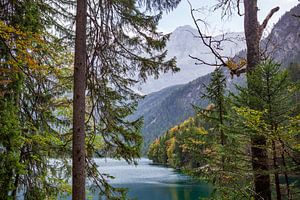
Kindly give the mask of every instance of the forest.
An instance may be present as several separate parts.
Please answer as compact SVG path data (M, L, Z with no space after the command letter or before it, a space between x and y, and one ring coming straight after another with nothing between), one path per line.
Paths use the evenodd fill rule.
M251 135L255 134L266 139L264 147L269 156L267 161L271 167L262 171L269 175L270 187L277 199L295 199L299 198L299 184L291 182L290 178L299 176L299 116L299 85L291 74L295 70L299 71L299 65L292 64L288 70L281 70L279 65L269 60L261 63L254 72L247 76L248 83L256 86L252 89L245 87L237 87L237 93L226 93L226 78L220 69L213 72L211 81L202 97L209 99L210 103L206 108L195 107L196 115L169 130L150 145L148 155L155 163L167 165L182 170L191 175L211 182L216 186L215 199L249 199L253 196L251 188L252 175L250 170L252 161L251 152L256 148L261 149L262 145L251 147Z
M161 125L174 126L163 134L159 133L165 126L152 130L158 137L153 141L144 131L146 126L156 122L156 118L149 123L141 116L135 115L142 101L152 94L141 94L137 89L141 85L167 74L179 73L183 66L177 66L176 56L169 56L167 46L172 34L159 30L159 23L165 15L174 11L184 1L175 0L0 0L0 200L101 199L133 199L130 195L131 189L113 184L113 180L118 178L101 170L106 166L98 160L115 159L137 168L146 150L148 158L154 162L146 166L153 170L157 164L180 170L180 176L187 176L195 180L203 181L210 186L208 199L244 199L263 200L300 199L300 104L300 78L299 49L287 50L282 45L298 45L300 18L299 4L289 12L289 24L295 24L295 30L284 28L295 35L265 37L264 32L270 20L279 11L279 7L272 8L261 23L258 17L260 0L215 0L213 11L222 13L220 18L236 15L243 19L245 49L235 56L224 55L221 50L231 41L225 34L220 37L214 37L206 32L207 21L198 15L201 9L195 8L190 1L184 2L189 5L191 21L196 28L194 36L214 59L208 61L205 56L187 56L197 64L211 67L211 73L207 73L206 82L198 85L202 91L198 101L208 103L190 105L194 115L175 111L181 101L169 100L174 112L159 112L169 122L161 121ZM171 199L202 199L185 194ZM240 84L229 85L230 80L241 79ZM181 123L174 124L170 116L175 115ZM285 24L283 16L278 23ZM158 104L153 97L152 104ZM157 200L167 200L161 197Z

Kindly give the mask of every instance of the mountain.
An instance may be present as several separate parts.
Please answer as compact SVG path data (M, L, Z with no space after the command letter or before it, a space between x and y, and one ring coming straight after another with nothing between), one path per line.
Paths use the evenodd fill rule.
M288 12L282 16L273 28L265 43L270 47L269 54L276 59L276 60L285 64L288 64L288 62L296 61L300 61L299 53L300 45L300 17L294 17L300 15L300 4L299 4L293 8Z
M200 39L196 37L198 31L190 26L183 26L179 27L171 33L170 39L167 44L166 48L168 51L168 58L175 57L177 58L177 66L181 68L180 72L174 73L168 72L170 73L161 74L159 79L155 79L150 77L145 84L140 85L141 93L146 94L152 93L167 87L180 84L185 84L192 80L209 73L214 69L210 66L200 65L196 65L194 60L188 56L191 55L197 57L201 57L202 59L210 61L214 59L214 56L208 52L206 47L202 43ZM224 42L220 48L222 48L222 54L228 56L234 56L236 53L245 48L245 44L244 39L242 33L226 33L226 38L231 38L234 42ZM219 34L212 39L218 39L224 36Z
M194 115L193 105L195 105L203 107L207 106L208 102L207 100L201 98L202 94L205 93L205 89L203 85L207 85L209 82L211 77L210 73L185 84L172 86L164 89L157 92L152 93L146 96L139 104L137 110L133 116L133 118L142 117L144 118L144 125L142 131L144 138L144 146L143 150L145 151L150 143L156 138L175 125L185 120L189 117ZM227 84L229 88L234 88L234 84L242 81L244 77L234 78L235 79L227 78ZM231 76L228 71L224 71L227 77Z
M208 102L199 102L199 98L202 91L203 93L202 83L207 83L210 79L210 75L206 75L200 78L202 79L197 79L187 84L174 86L164 89L158 92L152 93L146 96L145 98L139 105L135 116L139 117L144 116L144 126L142 130L144 136L144 141L145 147L151 142L159 135L163 133L175 124L182 122L184 120L193 114L192 104L204 105Z
M166 88L157 92L152 93L146 96L139 104L133 118L144 116L144 126L142 130L144 137L144 152L152 141L173 126L183 121L194 114L193 104L202 106L206 106L208 102L200 98L201 94L205 92L203 85L207 85L209 83L211 75L207 74L196 79L186 84L177 85ZM300 15L300 4L285 14L281 18L272 30L269 36L265 38L262 44L264 45L268 44L268 53L279 62L283 63L283 67L290 62L299 61L300 43L300 18L295 18L293 14ZM227 83L229 90L233 90L235 84L240 84L245 83L243 76L231 78L228 71L224 70L227 79ZM180 33L176 37L177 44L183 44L182 57L186 56L185 47L189 45L193 46L193 44L186 44L186 35L182 35L182 40L185 42L180 42ZM241 51L238 55L245 55L245 51ZM177 53L180 54L180 46L178 46ZM190 75L194 75L193 70ZM175 47L171 50L175 51Z

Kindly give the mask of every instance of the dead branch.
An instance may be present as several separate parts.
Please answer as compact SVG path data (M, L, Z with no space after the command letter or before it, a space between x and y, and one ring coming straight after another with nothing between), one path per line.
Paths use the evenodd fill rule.
M280 8L278 7L276 7L272 9L266 17L263 22L260 26L259 29L259 34L261 38L263 32L267 25L269 21L274 14L275 13L278 11L279 11Z
M209 63L199 58L196 58L190 55L190 57L200 62L200 64L206 64L210 66L217 66L215 67L221 66L225 66L227 65L226 62L217 50L213 47L213 43L214 43L218 42L215 40L213 40L212 36L206 36L201 30L198 23L201 22L206 25L206 23L205 21L200 19L196 19L194 12L198 10L193 9L193 8L190 2L188 0L188 2L190 6L190 11L193 21L196 26L197 31L202 42L210 51L216 58L220 63L216 62L215 64L211 63ZM218 41L219 44L223 41ZM221 46L220 45L216 45L219 46Z
M275 35L271 32L267 38L265 38L261 44L260 49L260 56L262 60L266 60L274 58L275 54L279 53L284 51L284 49L276 39Z
M194 12L198 12L198 10L193 8L190 2L188 0L188 2L190 6L190 10L191 16L196 27L198 34L198 36L194 36L199 38L201 38L200 39L204 45L208 48L209 52L213 54L215 58L215 62L207 61L195 56L189 55L189 57L197 61L195 64L197 65L201 65L203 64L208 66L217 67L227 67L231 72L232 78L234 74L238 76L241 74L246 72L246 66L244 65L240 65L242 66L236 65L233 69L229 64L232 59L227 56L225 56L221 55L220 51L222 51L222 43L226 41L233 42L233 41L225 37L224 33L220 39L213 38L212 36L208 36L203 33L200 27L199 23L201 23L207 26L207 24L204 20L196 18ZM231 1L226 0L222 3L227 3Z
M237 0L237 4L238 14L239 16L243 16L245 14L241 14L240 7L240 0Z

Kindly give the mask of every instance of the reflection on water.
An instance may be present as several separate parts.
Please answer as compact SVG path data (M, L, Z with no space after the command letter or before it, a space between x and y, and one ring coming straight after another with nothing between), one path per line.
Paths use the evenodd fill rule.
M208 197L211 190L209 186L204 183L196 182L189 177L181 174L170 168L167 168L155 165L152 165L150 160L142 158L137 166L128 165L125 161L120 161L109 159L98 159L96 160L99 166L99 170L103 173L107 173L115 177L115 179L110 180L110 183L117 187L128 188L129 190L129 197L138 199L139 200L194 200L201 199L201 197Z

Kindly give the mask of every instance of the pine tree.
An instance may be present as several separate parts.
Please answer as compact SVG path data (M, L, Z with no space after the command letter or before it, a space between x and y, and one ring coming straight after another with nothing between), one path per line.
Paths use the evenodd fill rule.
M147 76L152 75L156 77L162 72L178 70L173 59L165 62L166 51L160 53L169 37L157 32L156 27L162 11L173 9L180 1L150 1L88 1L87 54L88 58L87 79L87 118L85 131L88 136L87 145L87 175L96 182L107 197L112 199L112 189L97 171L95 163L91 159L95 154L120 158L124 158L129 162L133 162L134 158L138 157L141 138L139 132L141 125L141 120L129 121L125 118L133 112L140 96L134 93L131 88L139 81L145 81ZM64 67L68 61L64 59L64 43L72 44L73 32L59 23L60 19L72 23L74 17L70 11L74 5L74 1L50 1L44 2L32 0L26 1L1 1L1 19L6 27L11 27L15 30L21 30L17 34L12 33L10 38L1 38L4 49L2 56L6 62L7 69L0 72L10 80L1 81L1 90L7 97L11 88L18 88L17 92L10 97L20 114L18 118L21 129L20 134L30 138L31 143L22 144L18 149L20 156L20 163L25 163L24 168L29 169L28 173L12 175L15 185L11 196L15 196L18 188L24 185L25 198L45 198L58 192L58 187L43 187L48 184L44 171L51 167L47 163L48 156L44 150L49 150L50 141L55 142L53 156L61 156L59 152L68 152L66 149L59 151L59 147L69 147L68 144L59 143L57 139L70 139L66 131L69 124L69 116L65 116L64 107L69 106L70 101L65 96L65 92L71 90L68 80L61 79L61 74L68 75L66 71L60 71L56 66ZM32 48L28 54L29 44L28 37L37 34L36 40L43 43L39 49ZM23 52L13 49L14 45L26 41L21 48ZM22 71L13 74L11 61ZM36 63L50 70L33 70L32 66L36 67ZM104 144L99 151L97 143L96 139ZM41 168L40 173L33 172L37 165ZM30 44L40 47L40 43L35 41ZM49 34L48 30L57 30L54 35ZM27 156L27 150L32 152L33 157ZM27 56L35 59L23 60ZM19 40L20 36L24 36L25 40ZM45 108L52 108L48 113ZM39 185L43 190L37 191ZM13 41L9 46L7 41ZM27 162L30 158L34 162ZM42 146L38 141L42 142Z
M86 174L85 170L86 166L85 135L85 120L86 104L85 100L86 82L87 60L86 36L87 18L87 0L81 0L77 1L76 22L75 52L74 75L73 105L73 118L72 161L72 199L77 200L85 200L85 190Z
M226 79L220 67L213 72L209 85L205 86L206 90L205 94L203 94L203 98L208 99L210 104L205 109L196 107L197 117L202 118L202 124L208 133L202 140L205 143L201 145L206 149L200 153L205 158L205 162L198 168L191 170L194 173L199 177L203 177L206 181L211 182L214 186L214 191L212 194L212 199L228 199L232 198L239 199L250 198L250 196L247 192L249 177L244 175L244 174L249 166L245 160L245 147L249 140L237 135L236 132L242 131L231 122L236 118L231 116L232 111L230 102L227 96L226 85Z
M211 79L209 85L205 86L205 92L202 96L203 99L208 99L210 104L207 108L203 109L195 107L198 115L203 118L207 122L205 123L209 130L210 134L206 140L209 144L213 145L221 150L225 146L226 142L226 137L223 129L226 121L225 117L227 113L226 96L225 98L226 86L226 79L223 73L221 68L217 68L211 75ZM225 158L222 152L217 152L214 157L214 161L208 159L210 164L212 168L216 167L221 170L225 170ZM217 162L213 163L210 162Z
M87 125L86 132L88 139L87 149L88 171L87 173L91 179L99 185L102 192L100 195L110 195L114 189L103 183L106 177L93 174L96 164L93 160L93 156L107 157L107 156L119 159L123 158L129 163L135 163L135 158L139 158L142 139L140 132L142 124L142 119L137 119L133 121L129 121L127 116L133 113L141 96L132 90L135 85L140 83L146 81L148 76L158 77L160 73L171 71L175 72L179 70L177 69L175 59L166 60L166 54L165 45L170 35L165 35L157 31L157 26L163 11L175 8L179 1L104 1L100 2L91 0L88 7L87 40L88 70L87 68ZM94 147L95 138L100 138L103 143L103 148L99 150ZM94 177L104 177L101 180Z
M215 43L209 40L207 41L208 36L203 33L198 23L200 22L206 25L205 21L197 19L193 13L199 11L191 7L191 12L194 22L197 27L200 38L205 46L208 48L211 53L215 55L216 62L210 63L200 58L192 57L202 64L207 64L211 66L215 66L222 67L220 66L228 67L231 71L231 75L235 75L239 76L243 73L251 74L252 72L261 61L260 42L261 41L263 32L272 16L280 9L276 7L271 10L262 23L259 23L258 18L258 10L257 0L245 0L242 2L239 0L223 0L216 3L215 9L222 8L222 16L231 15L233 10L236 10L238 15L244 16L244 28L247 50L246 62L242 61L238 63L234 63L232 59L226 60L226 57L219 52L219 44L223 42L224 38L218 41L218 45L214 45ZM254 196L255 200L263 199L267 200L271 199L270 178L269 174L263 174L259 172L268 170L268 164L267 149L262 148L257 148L258 144L261 147L266 146L266 138L263 136L258 136L252 135L252 168L255 173L254 179L255 190L256 194ZM243 15L241 12L241 4L243 7Z
M62 131L69 123L67 116L63 115L58 117L57 114L61 110L66 111L69 103L64 97L64 93L68 88L68 84L62 85L62 82L67 83L62 76L68 75L65 67L68 65L68 58L66 50L59 39L49 33L47 28L53 25L53 20L49 20L49 15L54 14L59 16L59 12L55 13L56 9L49 10L50 6L43 2L37 1L1 1L0 24L1 70L0 68L1 81L0 88L1 92L0 99L0 103L3 116L11 115L11 118L1 118L0 125L2 127L0 145L3 150L0 154L1 162L8 164L12 167L7 168L1 167L0 187L5 190L1 190L2 199L15 199L18 191L21 187L24 194L24 199L43 199L52 197L57 195L63 182L59 182L57 178L62 179L56 176L57 166L53 166L48 160L49 156L54 157L59 154L61 155L64 140ZM48 179L49 171L53 172L51 174L52 178ZM6 129L12 127L15 131Z
M213 123L219 133L219 138L220 138L219 142L221 145L225 145L226 141L225 136L222 129L222 126L224 126L224 121L225 121L224 117L226 114L226 99L225 95L226 89L226 78L220 68L217 68L211 75L211 80L208 86L205 86L206 90L205 94L202 95L202 98L205 98L209 100L211 104L209 108L199 113L201 114L202 113L210 119Z
M279 7L272 9L270 13L263 22L262 24L259 23L257 13L258 11L257 0L244 0L244 8L245 12L244 19L245 34L247 46L247 74L251 74L251 73L257 66L261 62L260 45L260 41L264 30L269 20L275 12L279 10ZM268 163L267 150L263 147L266 146L266 139L264 136L260 136L252 135L251 142L252 140L252 163L254 174L255 196L255 200L258 200L262 198L266 200L271 200L270 178L269 174L264 174L260 172L268 170ZM251 82L248 82L248 87L251 88L252 87Z
M292 167L298 163L295 163L290 166L286 165L286 160L290 155L285 154L294 150L285 148L288 146L292 146L293 142L290 141L295 139L294 135L291 135L291 131L289 131L290 117L295 110L295 105L291 104L294 91L298 88L290 82L287 71L282 71L279 65L270 61L266 61L257 66L257 68L248 77L248 83L252 84L253 87L239 88L240 96L235 98L238 106L242 108L245 106L246 110L238 110L239 115L243 116L243 121L239 124L244 124L243 128L251 133L266 139L266 144L262 146L255 146L255 148L266 148L267 152L267 157L272 157L272 168L263 170L261 173L268 174L274 173L274 179L276 195L276 199L282 199L283 195L289 199L292 199L291 190L288 179L289 167ZM279 179L281 172L285 178L286 187L284 194Z

